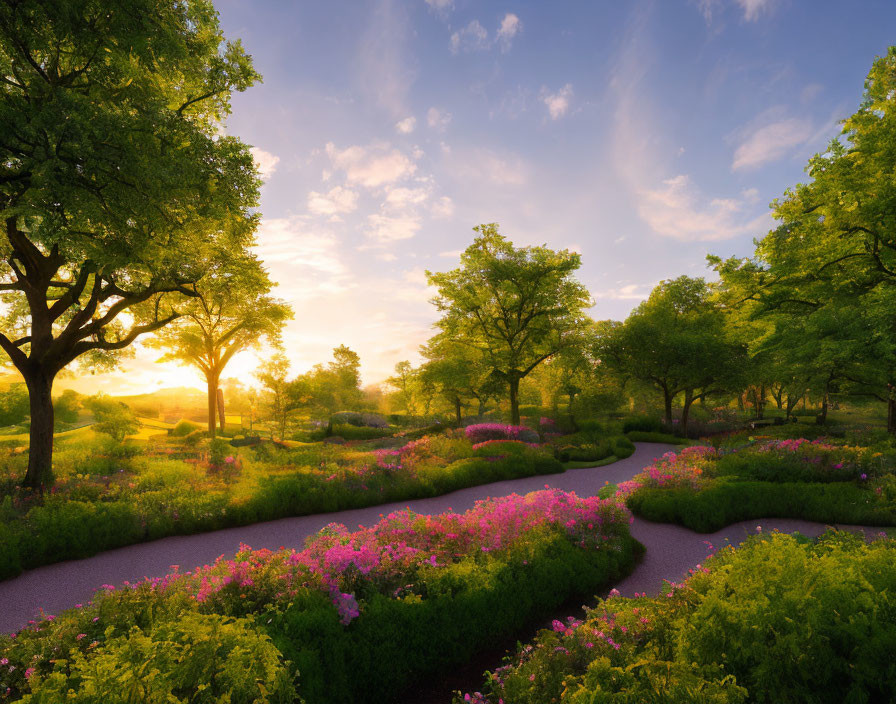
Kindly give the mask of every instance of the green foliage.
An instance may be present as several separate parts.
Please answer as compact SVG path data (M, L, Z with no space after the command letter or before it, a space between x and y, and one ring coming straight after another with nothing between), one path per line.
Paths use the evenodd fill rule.
M24 384L13 384L4 392L0 393L0 426L7 426L16 425L27 419L29 412L29 397L27 389Z
M684 442L681 437L664 432L658 432L636 431L629 431L626 436L630 442L647 442L671 444L679 444Z
M517 704L629 704L645 702L652 704L738 704L746 701L761 704L827 704L884 702L896 699L896 668L891 657L896 641L896 543L892 539L866 544L861 537L831 531L813 543L801 537L777 534L749 539L740 549L723 549L707 560L684 584L667 585L659 596L631 599L612 596L587 613L584 621L554 622L554 629L541 631L533 643L523 646L507 666L491 674L478 694L462 701L491 704L502 701Z
M896 525L896 504L876 500L873 493L852 483L828 483L733 481L716 480L697 492L686 489L640 489L627 498L627 504L635 514L652 521L678 523L698 532L713 532L738 521L763 518L795 518L827 523L889 526Z
M90 704L100 701L112 704L130 704L137 701L147 704L286 704L294 702L296 695L288 665L268 637L259 632L250 620L186 612L178 621L162 621L146 631L134 626L126 635L115 635L111 628L102 646L88 656L76 650L71 662L57 661L53 672L31 684L32 692L21 700L33 704L49 704L64 701L80 704Z
M80 394L71 389L66 389L54 402L53 406L54 410L54 418L57 423L73 424L78 420L79 410L81 403L80 398Z
M185 437L197 430L202 430L202 426L194 422L182 419L175 425L170 434L175 437Z
M220 131L234 91L243 91L260 78L238 42L226 42L210 2L173 3L157 0L110 0L102 5L64 2L15 4L0 7L0 75L16 77L5 84L0 114L0 198L5 229L0 245L0 275L4 314L0 345L27 382L32 396L30 463L23 483L42 492L52 484L52 382L61 369L77 360L89 366L108 366L140 336L159 329L179 316L174 304L196 293L189 287L204 278L216 252L246 253L253 243L259 182L249 146Z
M568 346L584 323L584 309L592 302L587 290L573 275L580 265L580 255L566 251L557 252L544 247L516 248L498 232L497 223L475 226L478 236L461 256L461 268L449 272L433 274L427 271L429 283L439 289L434 303L444 315L438 323L446 340L467 345L483 352L494 376L509 386L512 424L519 424L518 383L542 362Z
M548 613L571 598L583 596L629 571L642 548L632 540L624 541L621 551L589 553L574 548L567 539L548 534L532 536L524 546L505 557L484 559L469 558L442 569L424 572L425 598L415 595L393 600L377 594L370 598L360 619L349 629L340 626L333 609L313 611L298 605L277 616L268 629L284 656L295 664L301 674L300 692L309 704L341 704L390 701L412 681L440 673L467 662L472 656L502 642L536 616Z
M623 432L627 434L633 431L652 433L662 433L666 432L666 425L657 417L644 415L627 418L623 424Z
M83 399L83 406L93 414L96 420L92 428L97 432L109 435L117 442L122 442L126 435L136 433L140 426L134 415L126 405L102 394Z

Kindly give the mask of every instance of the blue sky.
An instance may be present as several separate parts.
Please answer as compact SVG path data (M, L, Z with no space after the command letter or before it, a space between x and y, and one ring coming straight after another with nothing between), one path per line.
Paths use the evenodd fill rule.
M837 121L856 110L871 61L896 39L896 3L883 1L735 0L666 0L623 2L522 2L513 0L329 0L325 2L217 0L222 26L228 38L241 38L265 82L235 97L227 130L252 145L265 176L258 250L296 314L283 339L296 373L330 357L331 348L345 343L361 355L365 383L381 381L401 358L416 361L416 348L430 336L436 316L423 271L454 268L477 223L496 222L514 243L574 249L582 254L580 277L595 297L592 317L622 319L661 280L682 274L705 275L705 253L746 255L770 226L768 203L802 178L806 160L838 133ZM121 373L95 379L102 386L202 385L195 372L152 363L159 352L140 351ZM236 358L228 374L250 382L255 355Z

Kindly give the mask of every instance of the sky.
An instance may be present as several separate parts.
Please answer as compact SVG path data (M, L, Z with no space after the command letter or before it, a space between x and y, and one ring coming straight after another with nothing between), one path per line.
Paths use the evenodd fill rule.
M839 133L838 121L856 110L870 64L896 40L896 4L889 0L643 0L619 1L419 0L215 0L225 37L242 40L264 82L236 95L226 129L250 145L264 177L257 251L277 284L274 293L295 309L282 340L294 374L331 359L332 348L344 343L361 355L363 383L381 383L401 359L419 362L418 347L432 335L437 315L424 272L456 268L477 224L495 222L514 245L542 245L581 253L580 280L592 291L594 319L623 319L659 281L683 275L708 276L705 254L746 256L773 224L768 204L803 179L806 161ZM198 371L156 361L161 352L138 347L117 372L61 381L57 386L130 394L170 386L204 386ZM252 372L269 350L236 356L224 374L252 385Z

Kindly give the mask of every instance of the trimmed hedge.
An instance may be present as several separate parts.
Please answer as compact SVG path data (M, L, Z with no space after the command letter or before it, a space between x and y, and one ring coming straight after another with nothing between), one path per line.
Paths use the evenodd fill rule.
M643 553L643 546L629 537L620 551L591 553L579 550L560 536L515 550L506 561L467 559L443 570L433 570L427 577L425 599L416 596L398 600L375 594L367 602L364 613L353 628L344 628L322 594L317 608L293 608L276 617L265 628L283 654L300 673L300 693L308 704L374 704L395 700L404 688L424 677L443 674L504 641L536 617L543 616L572 598L584 597L628 573Z
M896 506L887 507L872 501L868 491L848 482L824 483L792 482L730 481L716 480L698 492L685 488L641 488L627 498L628 507L637 515L651 521L675 523L699 532L713 532L738 521L762 518L790 518L832 523L889 526L896 525Z
M178 504L178 515L173 519L167 511L156 510L156 505L167 505L171 500L170 492L163 489L141 495L141 503L119 502L56 501L49 497L46 505L32 508L24 521L0 525L0 580L13 577L25 570L65 560L85 558L102 551L172 535L186 535L288 517L337 511L440 495L464 488L511 479L564 472L564 466L559 461L542 453L528 452L500 459L472 458L460 460L445 467L422 468L414 482L391 484L385 477L382 484L363 491L326 480L320 475L299 473L273 478L245 502L231 502L223 495L192 493Z

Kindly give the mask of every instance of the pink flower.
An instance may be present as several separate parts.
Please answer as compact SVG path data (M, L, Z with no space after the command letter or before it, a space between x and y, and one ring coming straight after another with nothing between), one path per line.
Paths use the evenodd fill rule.
M34 673L34 667L30 667L25 670L24 677L29 680Z

